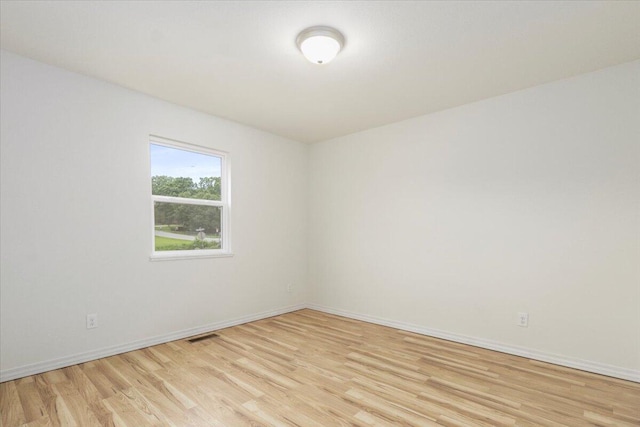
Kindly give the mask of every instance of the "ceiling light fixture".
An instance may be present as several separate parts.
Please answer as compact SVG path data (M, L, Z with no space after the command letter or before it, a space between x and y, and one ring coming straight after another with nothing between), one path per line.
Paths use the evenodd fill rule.
M333 28L325 26L315 26L303 30L297 37L296 42L303 55L311 62L317 64L325 64L331 61L337 55L344 45L344 37L339 31Z

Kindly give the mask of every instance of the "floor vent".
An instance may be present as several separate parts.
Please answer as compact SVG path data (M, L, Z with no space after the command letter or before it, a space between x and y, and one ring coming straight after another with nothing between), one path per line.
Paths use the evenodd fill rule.
M194 343L205 340L214 338L219 337L219 335L215 333L211 333L211 334L206 335L193 338L187 340L191 343Z

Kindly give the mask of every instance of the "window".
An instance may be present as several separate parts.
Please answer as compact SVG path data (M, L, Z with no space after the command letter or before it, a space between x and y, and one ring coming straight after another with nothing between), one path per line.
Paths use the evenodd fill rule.
M228 159L226 153L178 142L152 137L150 141L150 155L153 213L153 240L152 259L173 259L230 255L229 218L229 198Z

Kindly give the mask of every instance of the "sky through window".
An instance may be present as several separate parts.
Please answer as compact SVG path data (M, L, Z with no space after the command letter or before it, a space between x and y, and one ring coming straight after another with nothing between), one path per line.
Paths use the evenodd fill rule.
M154 144L150 144L151 156L151 176L189 177L197 184L202 177L221 177L221 159L215 156L192 152Z

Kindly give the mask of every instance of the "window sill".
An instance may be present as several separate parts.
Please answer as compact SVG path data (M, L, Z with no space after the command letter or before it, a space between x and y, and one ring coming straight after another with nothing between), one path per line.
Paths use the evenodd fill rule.
M233 257L234 253L230 252L212 251L199 251L196 253L185 254L183 251L176 251L170 252L168 251L164 253L156 253L149 256L150 261L163 261L184 260L195 259L210 258Z

